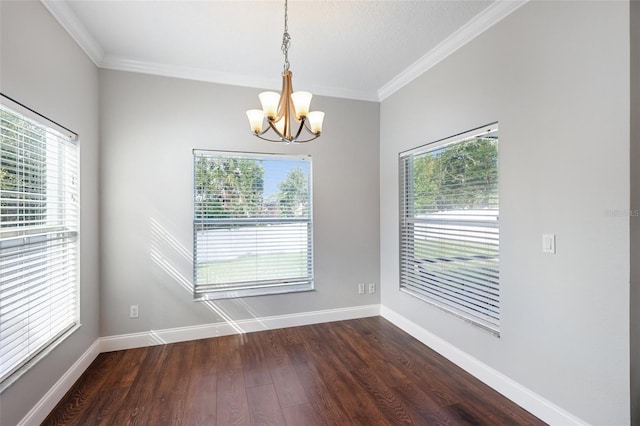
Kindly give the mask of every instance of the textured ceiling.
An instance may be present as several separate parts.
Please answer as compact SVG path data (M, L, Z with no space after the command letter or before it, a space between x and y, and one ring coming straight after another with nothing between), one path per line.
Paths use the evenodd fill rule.
M255 87L279 89L283 57L280 49L283 29L284 1L196 1L44 0L42 1L100 67L123 69ZM302 1L290 0L289 5L289 31L292 41L289 53L295 89L328 95L379 101L382 89L413 65L450 41L466 29L468 38L482 31L481 26L502 17L516 2L483 20L497 4L490 1Z

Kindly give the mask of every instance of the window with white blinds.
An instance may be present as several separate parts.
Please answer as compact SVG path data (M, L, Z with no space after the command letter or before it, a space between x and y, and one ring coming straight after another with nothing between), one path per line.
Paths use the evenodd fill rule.
M78 147L75 135L21 106L3 97L0 106L0 350L0 388L4 389L22 372L70 333L79 324L78 279Z
M313 283L311 160L310 156L292 156L219 152L194 150L194 296L201 300L239 297L312 290Z
M423 146L400 154L399 162L400 182L400 289L498 334L500 318L499 275L499 236L498 131L497 122L493 124Z

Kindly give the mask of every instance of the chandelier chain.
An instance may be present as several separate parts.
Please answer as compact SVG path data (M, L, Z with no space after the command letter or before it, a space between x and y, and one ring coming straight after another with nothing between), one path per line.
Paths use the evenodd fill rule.
M289 1L285 0L284 15L284 29L281 49L285 57L284 64L284 71L288 71L290 69L290 65L288 57L288 52L291 42L291 38L288 32L288 2Z

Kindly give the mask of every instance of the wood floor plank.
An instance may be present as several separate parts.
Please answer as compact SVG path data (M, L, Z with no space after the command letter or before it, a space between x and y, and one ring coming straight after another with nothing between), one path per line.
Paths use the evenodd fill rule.
M257 337L261 338L266 354L266 361L269 367L270 374L282 408L308 402L307 396L298 376L295 368L283 346L277 333L271 331L269 332L259 333Z
M144 347L123 351L124 355L115 368L122 373L110 376L109 380L104 384L107 388L112 387L116 388L123 387L130 387L135 380L139 372L141 366L149 352L149 347Z
M345 406L349 406L349 398L343 398L335 391L341 388L336 375L321 375L316 366L312 361L307 364L299 364L295 367L299 377L308 395L310 405L322 420L323 424L338 424L337 419L342 419L342 423L347 423L356 414L348 412ZM283 407L284 411L292 407Z
M320 426L328 424L316 412L311 403L306 403L283 408L282 409L286 425L289 426L298 426L302 425L307 426Z
M337 397L340 404L353 422L365 425L367 421L371 421L375 424L385 424L385 417L370 395L362 387L345 366L335 349L341 345L333 339L330 333L332 325L321 324L310 326L306 329L305 337L315 335L317 339L309 338L309 351L312 355L314 365L317 369L317 373Z
M317 416L321 424L327 425L338 424L337 420L345 419L350 419L350 415L344 409L341 402L342 398L333 391L335 387L331 384L337 379L337 375L330 376L321 374L313 360L313 356L309 353L307 348L304 343L305 339L309 345L310 336L303 336L300 332L300 328L293 328L286 331L286 342L285 347L293 347L296 349L291 352L294 359L292 361L309 400L309 404ZM299 406L283 407L283 412L287 420L287 414L291 416L297 414L294 408Z
M394 392L410 405L411 405L424 421L428 425L456 426L469 424L455 409L450 409L446 407L441 407L430 395L425 392L414 383L408 383L393 388Z
M353 320L230 336L101 354L48 416L45 425L194 425L213 426L269 424L295 426L331 425L493 425L544 425L541 421L381 317L372 317Z
M524 425L531 424L528 419L531 415L525 410L517 406L509 401L508 404L504 397L494 390L489 388L482 392L473 392L469 389L461 392L463 396L460 402L454 405L456 412L469 414L478 419L482 419L481 424L504 424L515 420L520 425Z
M190 375L185 373L191 371L195 348L195 341L189 341L170 345L167 349L167 354L159 373L160 379L154 392L153 401L148 418L148 424L159 425L180 425L185 416L184 408L186 403L186 398L188 390Z
M374 327L376 331L370 338L375 340L384 350L391 362L408 376L421 388L429 392L443 407L457 403L462 397L461 390L471 387L475 389L476 384L472 382L460 382L456 379L459 368L429 348L422 346L419 351L415 343L421 344L411 336L404 334L398 334L398 330L384 319L379 318L374 326L369 323L369 327Z
M345 344L343 356L350 356L354 357L354 361L361 360L367 365L376 371L376 372L388 386L396 386L405 384L410 381L405 374L399 369L394 364L378 346L370 342L366 335L363 335L363 331L362 327L355 328L354 325L358 323L345 322L334 328L332 330Z
M355 378L368 393L377 406L391 424L398 425L402 424L411 425L420 424L420 417L411 406L398 397L382 380L376 372L369 367L362 367L364 368L355 369L351 371Z
M240 351L240 347L244 337L240 335L231 335L229 336L223 336L218 338L217 350L218 370L220 372L238 369L242 368L242 360Z
M119 411L131 388L125 387L108 390L102 390L98 398L100 402L94 406L92 406L92 410L85 413L78 420L78 425L92 425L96 426L101 425L110 425L114 424L113 420Z
M273 383L282 407L287 407L304 403L309 401L304 388L301 383L296 370L294 366L290 365L287 366L275 367L271 369L271 375L273 379Z
M210 426L216 426L217 422L217 367L218 363L217 350L218 339L205 339L197 342L194 352L192 367L189 373L190 380L186 400L184 425Z
M148 424L148 417L154 400L155 390L160 379L159 372L166 358L168 351L168 345L166 346L154 346L149 348L149 352L140 367L139 372L131 386L130 390L126 399L119 410L114 417L113 424L122 425L143 425Z
M115 366L114 370L121 372L121 374L111 374L104 383L102 387L99 395L96 395L95 401L91 406L78 420L80 424L109 424L124 402L134 380L138 373L140 366L149 352L149 348L138 348L125 351L123 351L123 356Z
M247 397L250 409L251 425L280 426L286 425L276 391L273 384L268 384L261 386L247 388Z
M287 354L291 362L294 366L299 363L302 364L306 364L311 359L303 342L304 339L300 339L299 327L294 327L292 328L287 328L274 330L274 335L278 338L281 345Z
M365 328L361 327L357 320L337 324L331 328L331 333L341 338L336 340L346 345L340 348L341 355L351 356L350 365L367 365L351 372L376 400L376 404L390 421L394 424L420 424L424 418L419 408L406 399L404 394L395 391L399 387L411 385L410 379L404 374L403 370L397 367L393 354L399 355L403 350L402 346L394 347L395 352L383 347L375 339L371 339ZM431 408L437 410L445 425L448 412L443 409L435 402ZM389 388L393 386L397 388Z
M242 369L236 369L218 372L217 395L217 424L221 425L238 426L251 424L244 378Z
M251 387L260 386L272 383L272 379L268 363L266 362L265 349L262 344L259 337L261 333L251 333L246 336L246 339L242 347L241 355L242 365L246 386Z
M498 393L448 360L405 333L399 333L396 327L383 318L377 318L373 327L373 321L364 322L364 328L375 329L378 338L383 339L390 338L391 343L386 348L387 353L395 353L399 358L403 358L402 365L408 366L416 376L415 381L422 390L430 390L430 394L440 400L442 407L453 407L456 421L464 423L466 419L475 416L489 422L485 423L478 420L472 420L478 424L507 424L517 418L519 424L527 424L532 420L536 425L539 419L528 420L533 416L525 410L508 400ZM464 405L459 405L460 401L474 400L473 409L463 410ZM361 324L363 320L355 320L354 323Z
M86 373L82 375L43 423L43 425L72 425L77 424L84 412L92 406L94 399L99 393L104 383L113 372L113 368L124 355L123 351L100 354L90 366Z

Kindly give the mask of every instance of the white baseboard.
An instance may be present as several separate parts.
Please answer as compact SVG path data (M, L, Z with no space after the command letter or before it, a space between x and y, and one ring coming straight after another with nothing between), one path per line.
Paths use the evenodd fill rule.
M103 337L99 338L101 352L110 352L120 350L130 349L158 345L166 343L156 337L153 331L143 332Z
M18 426L28 426L42 423L53 409L101 352L100 347L100 338L93 343L54 385L27 414L18 424Z
M167 329L159 330L151 330L147 332L110 336L101 338L101 352L105 352L193 340L259 331L336 321L375 316L380 315L380 305L369 305L325 310L233 321Z
M486 384L550 425L580 425L587 425L589 424L568 412L478 360L398 313L382 304L380 310L380 315L389 321L460 367Z

